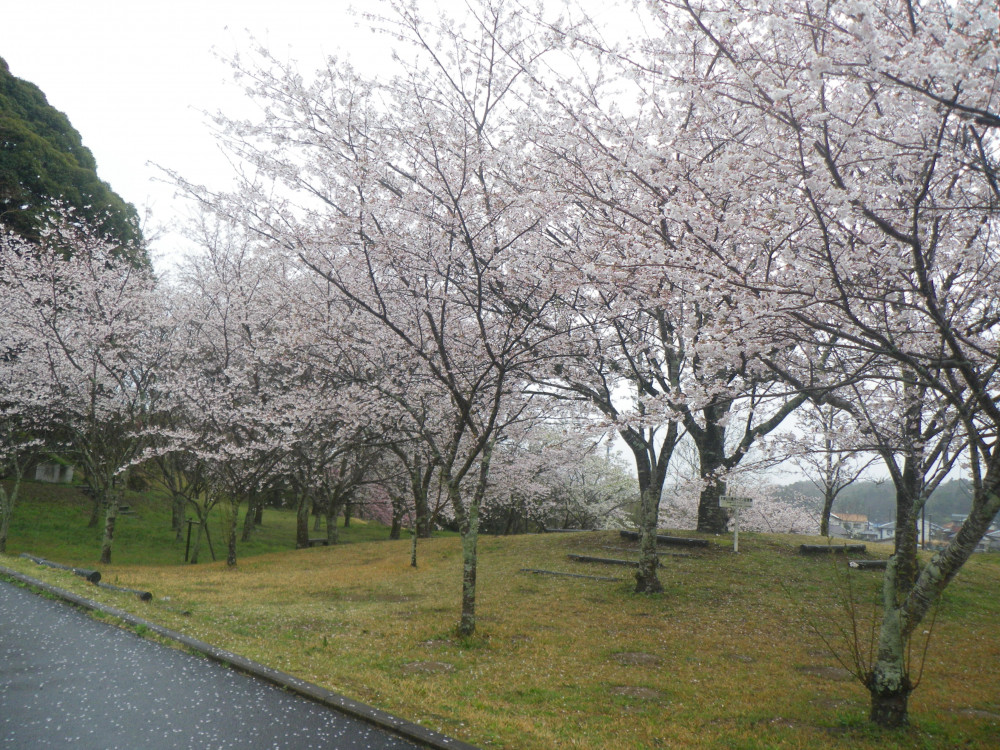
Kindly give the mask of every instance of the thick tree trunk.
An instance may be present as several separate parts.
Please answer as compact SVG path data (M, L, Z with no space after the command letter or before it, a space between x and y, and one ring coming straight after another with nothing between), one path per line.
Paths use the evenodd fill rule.
M415 515L417 523L417 535L423 538L430 538L432 534L431 529L429 506L426 492L414 493Z
M904 633L901 624L901 613L897 603L899 578L898 556L894 555L889 561L883 581L883 618L880 630L876 660L867 680L871 703L870 720L881 727L894 728L902 726L908 722L907 708L909 694L913 691L907 668L906 659L908 635Z
M706 430L697 442L699 452L700 474L703 484L699 500L697 524L697 532L721 534L727 532L729 517L728 510L719 506L719 500L726 492L726 483L719 478L724 467L724 430L716 425Z
M671 422L657 453L653 434L645 435L630 428L621 432L634 457L640 496L640 508L638 522L640 530L639 558L636 574L636 593L661 593L663 588L657 574L659 562L656 552L656 536L658 531L659 507L663 484L671 456L677 441L678 423Z
M635 592L651 594L663 592L663 588L657 574L659 560L656 553L659 497L653 494L657 491L647 486L641 497L640 506L640 528L639 559L636 574L636 583Z
M101 493L97 492L99 491L91 485L92 501L91 514L86 528L97 528L101 515L101 511L103 506Z
M824 491L824 503L821 517L820 530L820 536L829 537L829 528L830 518L832 511L832 506L836 496L832 487L827 487Z
M343 505L344 528L348 528L350 524L353 503L349 502L345 502Z

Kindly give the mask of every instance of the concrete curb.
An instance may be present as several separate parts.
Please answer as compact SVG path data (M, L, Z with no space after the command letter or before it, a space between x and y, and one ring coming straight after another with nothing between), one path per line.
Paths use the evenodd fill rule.
M454 739L361 703L279 671L159 625L122 610L99 603L10 569L0 566L0 576L26 584L86 610L99 612L115 617L132 626L141 625L160 636L176 642L211 659L345 714L361 720L433 750L480 750L476 746Z

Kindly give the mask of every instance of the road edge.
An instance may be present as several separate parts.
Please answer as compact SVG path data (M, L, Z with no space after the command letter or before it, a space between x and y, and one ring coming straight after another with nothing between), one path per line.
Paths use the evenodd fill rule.
M0 576L17 581L89 611L97 611L114 617L132 626L141 625L150 632L173 641L206 657L241 672L263 680L288 691L422 745L433 750L481 750L478 747L449 737L378 709L356 701L234 653L188 636L122 610L103 604L5 567L0 566Z

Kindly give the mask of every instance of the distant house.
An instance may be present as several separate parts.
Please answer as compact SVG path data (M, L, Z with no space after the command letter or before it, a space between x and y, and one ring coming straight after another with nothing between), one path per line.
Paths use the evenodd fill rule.
M35 474L35 481L57 483L68 483L72 481L74 470L74 466L53 462L42 462L36 465Z
M979 551L1000 552L1000 531L996 531L985 534L977 548Z
M883 524L876 525L872 528L877 532L879 540L889 540L894 539L895 535L896 525L895 521L891 521Z
M869 521L867 515L859 514L837 513L831 513L830 517L831 521L836 521L845 531L848 536L852 536L861 532L869 530Z

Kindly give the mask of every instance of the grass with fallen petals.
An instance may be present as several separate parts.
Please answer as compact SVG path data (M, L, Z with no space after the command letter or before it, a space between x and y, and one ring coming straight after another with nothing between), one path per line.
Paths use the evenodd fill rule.
M897 732L874 730L867 722L867 693L823 643L824 637L845 653L839 632L852 621L837 599L848 572L843 562L798 555L801 536L741 534L740 555L733 555L728 538L712 537L710 548L664 558L662 596L632 594L629 569L571 562L567 553L634 558L636 552L614 532L481 539L477 636L462 640L454 634L459 605L461 557L458 538L420 540L418 569L409 566L409 541L364 543L261 555L243 559L234 571L221 564L190 566L116 566L103 571L107 582L151 590L156 598L150 604L95 589L82 580L7 557L1 563L99 598L171 627L480 746L524 750L635 748L837 748L850 749L995 747L1000 729L1000 595L1000 556L976 555L948 589L937 615L920 685L911 699L911 727ZM881 573L853 571L850 580L856 595L855 620L864 641ZM619 577L618 582L536 575L520 571L522 567ZM869 548L869 557L887 557L887 547Z

